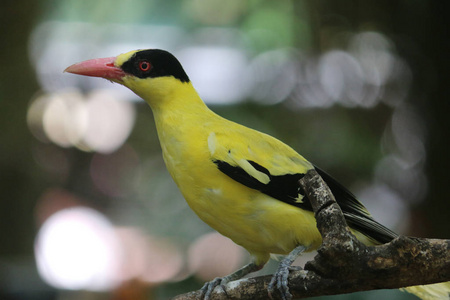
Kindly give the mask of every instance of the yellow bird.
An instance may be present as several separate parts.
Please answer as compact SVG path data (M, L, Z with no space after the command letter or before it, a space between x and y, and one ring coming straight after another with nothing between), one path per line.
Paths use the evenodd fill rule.
M246 249L253 257L252 262L233 273L205 284L202 289L204 299L209 299L215 287L240 278L263 267L272 253L287 255L281 262L269 286L269 294L278 289L284 299L292 299L287 284L287 279L292 262L304 251L316 250L322 242L310 203L297 181L310 169L316 169L329 186L342 210L349 226L358 239L367 244L377 244L389 242L397 236L394 232L375 221L361 203L346 189L326 173L313 165L290 147L273 137L222 118L210 110L200 98L178 60L167 51L151 49L131 51L115 57L88 60L68 67L65 71L76 74L104 78L124 85L146 101L153 111L164 160L168 170L191 208L204 222ZM448 298L448 292L438 284L424 287L411 287L409 291L417 294L424 299Z

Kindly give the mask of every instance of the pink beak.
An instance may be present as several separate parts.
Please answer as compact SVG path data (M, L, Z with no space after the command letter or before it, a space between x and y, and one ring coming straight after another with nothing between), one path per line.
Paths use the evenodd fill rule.
M118 82L122 82L122 78L127 74L123 70L115 66L114 63L117 57L110 57L104 58L93 59L74 64L65 69L64 72L67 72L80 75L96 77L99 77Z

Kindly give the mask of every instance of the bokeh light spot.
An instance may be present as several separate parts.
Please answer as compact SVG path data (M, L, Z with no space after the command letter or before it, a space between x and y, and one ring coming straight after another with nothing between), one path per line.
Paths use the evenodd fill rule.
M238 269L244 257L244 249L233 243L230 239L223 236L216 232L212 232L204 235L198 238L191 246L189 250L188 257L189 268L198 277L203 280L210 280L216 277L219 277L227 275Z
M83 207L76 207L62 210L51 216L42 226L38 234L35 245L35 255L39 273L46 282L55 287L65 289L106 290L112 288L117 282L118 263L120 256L119 245L111 224L103 215L91 209Z

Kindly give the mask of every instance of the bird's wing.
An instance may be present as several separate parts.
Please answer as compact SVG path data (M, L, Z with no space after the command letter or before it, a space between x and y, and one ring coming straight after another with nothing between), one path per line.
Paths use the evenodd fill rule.
M309 201L303 202L304 194L297 182L303 177L307 170L314 167L291 148L277 140L267 135L246 128L241 131L239 127L231 132L214 132L209 135L208 140L208 145L211 155L211 159L217 166L219 170L234 180L250 188L258 190L263 193L281 201L312 211Z
M236 132L229 131L225 132L213 132L209 135L208 144L211 155L211 159L217 166L220 171L236 181L248 187L259 191L273 198L306 210L312 211L312 207L300 185L299 181L309 169L315 168L330 188L342 210L345 217L350 227L362 233L375 241L382 243L389 242L398 235L374 220L361 202L356 199L354 195L323 170L311 164L290 147L270 136L252 130L239 128Z

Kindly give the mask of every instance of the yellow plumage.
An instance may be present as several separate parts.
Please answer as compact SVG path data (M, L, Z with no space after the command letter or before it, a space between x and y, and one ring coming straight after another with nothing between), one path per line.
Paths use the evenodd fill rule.
M227 120L215 114L201 100L178 61L170 53L160 50L129 51L111 60L104 59L105 66L99 66L100 61L89 61L69 67L67 71L84 75L103 77L121 83L143 98L152 108L165 163L170 173L189 205L202 220L221 233L248 250L254 256L254 262L228 276L205 287L206 298L216 285L238 278L263 266L272 254L289 254L287 258L293 258L304 250L316 249L321 243L321 237L316 227L316 222L308 201L303 195L297 180L310 169L316 168L330 187L342 209L349 225L357 238L368 244L387 242L397 235L375 221L354 196L323 171L318 169L287 145L272 137ZM429 297L447 299L449 289L443 284L430 286L409 288L425 299ZM287 299L290 295L285 282L282 293ZM276 276L289 270L280 268ZM282 277L275 277L275 282Z
M165 86L166 90L172 90L170 102L154 97L146 97L153 110L163 155L167 168L189 205L204 222L246 249L257 258L258 263L265 263L271 253L286 254L299 244L314 248L320 246L321 238L315 224L315 220L312 212L301 210L240 184L218 170L212 160L220 160L241 166L254 176L262 181L268 176L254 169L246 160L264 162L263 166L270 169L272 175L304 173L313 166L288 146L273 138L220 117L206 107L195 91L191 83L187 83L180 89L178 81L171 77L155 78L159 86ZM130 86L143 79L130 78ZM284 228L284 232L280 232L280 228ZM129 81L124 79L125 85Z

